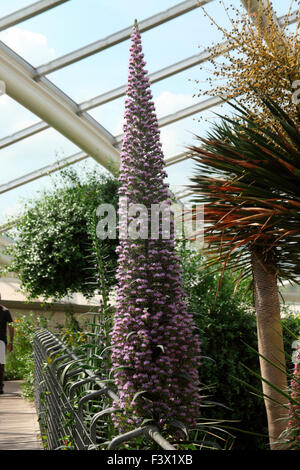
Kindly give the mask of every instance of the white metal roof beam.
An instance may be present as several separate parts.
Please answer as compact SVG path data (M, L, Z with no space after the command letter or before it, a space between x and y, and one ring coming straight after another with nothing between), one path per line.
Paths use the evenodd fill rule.
M149 74L148 77L151 83L155 83L201 63L205 61L207 56L207 50L202 53L193 56L171 65L164 68L156 72ZM78 108L83 111L86 111L94 108L124 96L126 92L127 85L123 85L121 86L102 94L80 103Z
M22 176L22 177L12 180L10 182L0 185L0 194L2 194L9 191L36 180L42 177L47 176L66 167L88 158L88 155L82 151L75 154L65 158L55 163L51 164Z
M88 157L85 152L80 152L54 164L48 166L0 186L0 193L5 192L39 178ZM199 54L172 65L150 75L150 80L153 82L157 81L194 65L194 64L203 62L210 58L206 50ZM173 114L165 117L160 120L160 127L170 124L173 122L222 103L223 100L219 98L209 98L202 102ZM125 93L126 87L125 85L121 87L82 103L76 106L79 114L79 110L83 111L120 97ZM46 123L41 121L32 126L0 140L0 148L4 147L43 130L50 126ZM167 166L188 158L187 154L185 152L165 160ZM297 20L298 12L294 11L291 18L291 23ZM223 52L231 48L230 43L223 43ZM283 23L287 18L284 16L279 19L279 24ZM117 142L120 144L123 135L117 137ZM43 78L46 83L52 83Z
M207 61L212 56L212 51L206 49L200 53L182 60L148 75L149 80L152 84L162 80ZM127 85L123 85L119 87L80 103L78 106L81 111L86 111L124 96L126 92ZM233 47L228 41L225 41L220 48L220 55L226 52Z
M53 72L92 55L120 43L130 38L132 31L132 25L97 41L87 45L72 52L60 57L40 66L36 70L36 78ZM212 0L186 0L164 11L150 17L139 22L139 28L141 32L143 32L153 28L195 9L202 5L209 4Z
M2 31L17 24L33 17L42 13L70 0L41 0L28 6L14 12L4 17L0 18L0 31Z
M48 89L50 93L57 96L57 98L64 102L76 115L80 115L85 121L89 121L91 124L99 129L100 133L112 143L114 143L114 139L111 133L87 113L79 109L79 105L59 88L55 86L52 82L45 77L41 77L39 82ZM30 77L34 80L36 73L36 69L0 40L0 49L14 61ZM50 126L43 127L42 123L39 122L31 126L16 133L17 140L15 141L21 140L27 136L27 129L29 133L29 136L39 132L39 126L41 126L40 130L43 130ZM7 137L8 142L4 146L10 145L10 138L11 137ZM24 134L20 139L19 133ZM12 137L16 136L14 133Z
M49 128L50 127L47 123L43 121L40 121L35 124L21 130L9 136L3 137L5 138L0 139L0 149L4 148L24 139L29 137Z
M195 104L178 111L167 116L165 116L159 119L159 128L173 123L186 118L193 115L204 111L224 103L224 99L220 97L210 97Z
M0 42L0 79L6 83L6 94L24 106L71 141L85 152L93 157L103 166L111 171L118 169L119 165L119 153L112 143L109 139L109 133L102 128L99 124L88 115L78 115L78 105L65 95L62 91L58 89L48 80L44 78L38 82L34 81L33 74L34 68L27 63L4 44Z
M0 194L1 194L48 175L61 169L85 159L89 156L86 152L82 151L63 159L56 163L46 166L21 177L10 181L10 182L0 185ZM190 116L192 115L223 103L223 99L214 97L201 101L201 102L169 115L162 118L158 121L159 128ZM186 159L190 157L188 152L183 152L174 156L166 158L165 161L166 166L170 166ZM121 146L123 134L115 138L116 142Z
M169 115L163 117L158 120L158 124L160 128L164 126L168 125L195 114L202 112L206 110L224 103L224 99L220 97L210 97L195 104L191 106L185 108ZM121 143L123 138L123 134L121 134L117 136L114 138L119 146Z
M46 166L15 179L8 182L4 184L0 185L0 194L7 192L29 183L45 176L47 176L55 172L79 162L89 157L89 155L82 151L67 157L52 164ZM190 158L190 154L187 152L183 152L176 155L166 158L165 161L166 166L170 166L174 164L182 161L188 158Z
M210 58L212 52L210 52L206 49L199 54L195 55L171 65L149 75L150 82L153 83L160 81L194 66L202 63L206 61ZM127 85L123 85L119 87L85 101L78 104L77 113L79 114L124 96L126 92ZM4 148L24 139L44 130L50 127L47 123L41 121L25 128L1 139L0 140L0 149ZM232 48L232 47L228 41L223 43L220 49L220 54Z
M154 83L169 77L194 66L208 61L214 52L214 48L210 52L206 49L199 54L195 55L159 70L150 74L149 75L150 82ZM126 84L102 94L80 103L77 106L77 113L84 112L124 96L126 92ZM35 124L16 132L13 134L0 139L0 149L4 148L44 130L50 127L47 123L39 122ZM228 51L234 47L230 41L225 41L218 47L220 55ZM296 22L298 17L298 11L294 11L289 18L289 23L291 24ZM284 15L278 19L280 25L284 24L288 18Z
M69 53L40 66L36 70L36 78L46 75L99 52L129 39L132 31L132 25L126 28L97 41ZM186 0L166 10L139 22L139 28L141 32L146 31L173 19L194 9L209 3L214 0ZM291 23L297 21L297 13L296 11L291 14ZM260 0L250 0L251 6L256 3ZM279 24L286 17L284 16L278 19ZM248 0L242 0L245 6Z
M0 140L0 149L7 147L11 145L34 135L47 129L51 127L49 124L43 121L40 121L36 123L23 129L1 139ZM114 137L104 128L98 123L97 127L101 128L101 130L111 142L112 145L114 145ZM89 115L84 116L87 118Z
M182 153L169 157L168 156L165 160L165 166L170 166L174 164L178 163L187 159L190 158L190 154L187 152L182 152Z

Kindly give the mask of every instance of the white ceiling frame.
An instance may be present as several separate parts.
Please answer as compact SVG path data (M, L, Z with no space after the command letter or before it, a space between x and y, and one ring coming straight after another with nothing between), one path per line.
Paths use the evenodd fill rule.
M65 158L56 163L47 166L4 184L0 186L0 194L47 175L67 166L71 165L88 157L90 155L82 151ZM205 50L201 53L196 55L153 73L149 77L152 82L158 81L195 65L209 60L210 54ZM159 120L160 127L170 124L186 117L218 105L224 101L220 98L209 98L201 102L172 114L164 117ZM124 85L116 89L86 101L78 105L74 103L77 114L124 95L126 91L126 86ZM0 148L10 145L9 140L14 137L17 141L41 131L49 127L47 123L41 121L30 127L19 132L0 140ZM183 152L178 155L173 156L166 159L166 166L171 165L190 157L187 152ZM222 43L222 53L233 48L229 42ZM114 142L112 137L107 133L111 141L114 145L121 143L122 135L116 137ZM290 21L291 24L297 20L297 12L294 12ZM278 19L279 25L285 21L286 17L284 16ZM36 76L36 69L30 68L34 70L33 75ZM51 83L44 78L42 80Z
M149 74L150 83L155 83L159 81L181 72L187 69L205 62L209 60L215 52L216 48L214 48L209 51L206 49L199 54L195 55L159 70L150 74ZM126 84L102 94L80 103L76 105L77 107L77 113L85 112L124 96L126 92ZM34 124L1 139L0 140L0 149L4 148L47 129L50 127L46 122L40 121ZM234 48L230 41L225 41L217 47L219 56ZM291 15L289 22L291 24L296 22L298 17L298 12L294 11ZM285 15L277 19L280 26L285 23L287 18Z
M0 185L0 194L6 192L50 174L80 161L89 157L88 153L82 152L78 152L59 161L29 173L19 178L10 181L10 182ZM169 115L165 116L158 120L158 124L160 128L195 114L224 103L223 99L217 97L213 97L191 106ZM187 152L183 152L171 157L167 157L165 161L166 166L170 166L181 161L189 157ZM123 134L115 137L116 144L120 145L122 142Z
M106 168L114 172L119 167L119 154L117 149L113 147L114 142L113 136L90 116L79 109L78 105L43 76L37 81L39 72L9 48L1 42L0 59L0 79L6 83L6 93L12 98L41 118L50 126L56 129L85 152L93 157ZM213 0L186 0L167 10L142 21L141 29L146 30L163 23L205 4ZM126 28L126 38L124 31L113 34L115 43L129 38L133 27ZM29 133L32 135L46 128L46 124L36 123ZM24 138L26 131L22 130L20 134ZM8 136L5 142L11 141ZM25 17L23 8L23 19Z
M74 164L86 159L90 156L82 151L69 156L64 158L52 164L50 164L39 169L31 172L23 176L10 181L4 184L0 185L0 194L7 192L29 183L34 181L45 176L48 176L53 173ZM189 152L183 152L174 156L168 157L165 160L165 165L170 166L174 164L182 161L190 157Z
M206 62L212 56L212 50L209 54L208 50L204 50L199 54L195 55L176 63L166 67L156 72L149 74L150 83L154 83L160 81L196 65ZM78 113L84 112L117 99L125 95L126 91L127 85L124 85L93 98L80 103L77 105ZM0 149L7 147L26 138L49 128L50 127L46 122L40 121L36 123L1 139L0 140ZM221 48L219 48L220 54L224 53L232 48L229 42L224 42Z
M24 61L8 47L1 43L0 52L0 79L5 82L6 90L6 94L38 116L80 148L92 156L101 164L106 168L112 171L116 170L119 165L119 151L112 145L113 141L109 140L108 131L104 132L103 128L94 120L90 116L81 114L79 117L77 105L46 79L36 82L33 77L34 73L34 68Z
M166 126L183 119L222 104L224 103L224 99L217 97L210 97L195 104L180 110L171 114L158 119L158 124L159 128ZM118 144L122 144L123 134L121 134L117 136L116 135L115 139Z
M40 66L36 70L36 78L46 75L97 53L129 39L132 32L132 26L129 26L106 37L60 57ZM168 9L143 20L138 23L140 32L144 32L189 12L201 6L209 3L214 0L186 0Z
M19 23L29 19L66 2L70 0L41 0L28 6L14 12L4 17L0 18L0 32L15 25Z
M90 156L82 151L62 159L55 163L46 166L15 179L8 182L4 184L0 185L0 194L4 193L36 180L42 177L47 176L55 172L88 158Z

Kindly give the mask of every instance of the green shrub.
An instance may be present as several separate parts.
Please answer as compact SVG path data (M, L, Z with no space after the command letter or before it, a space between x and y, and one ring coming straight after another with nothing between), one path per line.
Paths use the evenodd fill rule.
M97 207L103 203L112 203L116 208L118 183L115 178L102 174L98 171L78 175L75 171L68 169L61 173L62 182L53 180L53 188L49 191L43 191L39 197L26 203L23 210L23 215L18 219L16 227L10 233L15 242L8 250L12 257L12 261L7 271L17 272L23 289L28 297L36 298L41 296L45 299L54 298L58 299L75 292L79 292L88 297L94 295L95 289L95 257L91 256L93 245L90 230L93 214ZM101 242L101 249L106 267L108 286L113 285L115 281L116 257L115 249L117 241L107 238Z
M203 384L211 388L211 399L228 407L233 411L225 409L221 406L207 409L206 417L213 418L239 420L231 425L249 433L264 434L266 438L240 432L235 432L236 438L234 449L238 450L267 449L268 444L266 415L263 399L253 394L247 386L242 384L239 379L257 389L257 394L261 393L261 381L244 368L244 365L255 372L260 373L257 349L256 318L252 305L252 291L247 289L247 283L243 282L235 289L236 281L232 273L225 271L221 285L219 286L221 267L218 273L209 269L201 270L203 262L203 256L192 249L189 245L179 243L178 252L182 261L184 284L190 310L193 314L199 331L202 344L202 363L199 369L200 379ZM286 313L282 323L294 332L299 331L300 319L296 314L290 314ZM288 357L292 351L292 340L287 330L284 329L286 350ZM250 346L255 352L246 346Z

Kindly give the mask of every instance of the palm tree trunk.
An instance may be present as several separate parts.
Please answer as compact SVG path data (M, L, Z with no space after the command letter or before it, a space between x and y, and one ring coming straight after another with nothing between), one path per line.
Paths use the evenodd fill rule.
M278 366L280 370L261 357L260 358L261 377L274 385L279 389L286 392L288 388L287 383L282 329L280 315L280 308L277 279L277 275L274 266L270 265L263 261L258 252L252 251L252 266L254 283L255 303L257 318L258 350L260 354L270 361ZM277 443L278 437L285 428L287 423L285 419L281 419L287 415L286 409L279 404L287 405L287 399L281 394L269 385L263 381L262 384L263 393L271 399L265 398L265 404L268 424L270 447L273 451L279 447Z

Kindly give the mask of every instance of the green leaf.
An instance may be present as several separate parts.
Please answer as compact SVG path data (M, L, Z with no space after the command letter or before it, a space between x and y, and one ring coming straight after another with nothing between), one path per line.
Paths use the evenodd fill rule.
M178 377L180 377L192 382L194 381L193 377L187 372L186 371L182 371L175 375Z
M173 420L168 421L168 424L171 426L178 428L183 431L186 436L188 437L188 433L187 428L184 423L183 423L179 420L171 419Z
M138 333L135 331L131 331L133 332L129 332L126 337L126 341L128 341L128 339L133 335Z
M148 392L146 391L139 391L137 392L136 392L131 402L132 403L134 403L138 397Z

